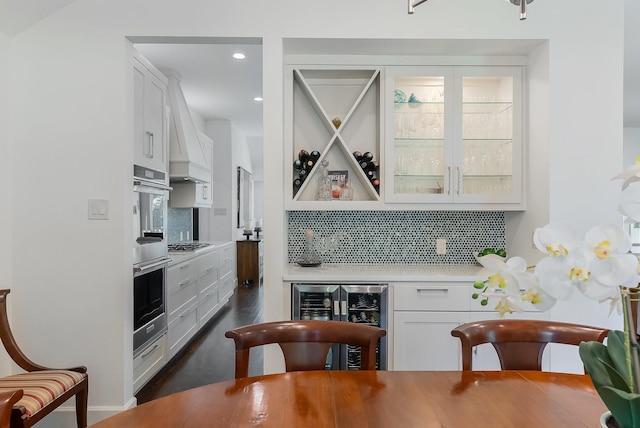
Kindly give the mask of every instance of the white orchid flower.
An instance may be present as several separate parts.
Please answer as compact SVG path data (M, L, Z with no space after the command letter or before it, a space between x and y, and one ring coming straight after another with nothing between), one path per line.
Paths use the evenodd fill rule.
M580 238L568 225L558 225L550 224L541 228L537 228L534 232L533 240L535 245L538 250L548 255L555 257L564 257L568 255L570 251L580 247Z
M640 180L632 183L623 189L618 209L621 214L627 217L626 222L629 223L635 223L640 221Z
M593 280L605 286L614 287L631 283L638 284L638 258L630 253L631 243L629 236L620 227L613 225L602 225L590 229L585 236L586 249L589 256L588 267Z

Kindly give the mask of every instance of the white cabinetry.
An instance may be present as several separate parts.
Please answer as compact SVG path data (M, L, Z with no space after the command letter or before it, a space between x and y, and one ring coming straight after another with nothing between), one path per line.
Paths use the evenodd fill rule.
M394 301L393 358L395 370L461 370L461 357L459 340L451 336L450 331L458 325L467 322L468 318L470 289L468 284L452 283L398 283L393 285Z
M208 182L176 181L171 183L172 189L170 196L170 205L174 208L211 208L213 204L213 141L205 133L198 131L199 140L204 153L207 164L211 171L211 178Z
M143 166L163 173L168 171L168 119L167 96L167 78L155 68L152 64L139 54L135 52L133 61L134 67L134 164Z
M167 360L167 335L165 333L160 337L137 356L133 359L133 387L134 393L138 392L142 387L147 382L164 366Z
M394 302L393 311L393 352L394 370L462 370L460 340L450 335L451 330L461 324L472 321L498 318L497 312L493 309L495 305L481 306L479 301L471 298L473 292L472 283L446 282L429 282L419 283L393 283ZM499 370L499 363L493 345L487 344L475 348L472 363L475 370ZM536 311L532 305L523 305L524 312L507 315L508 319L549 319L549 313ZM545 365L548 365L548 356L545 356Z
M185 261L169 267L168 272L168 358L175 356L184 346L215 314L229 299L235 288L232 272L233 261L232 247L231 242L199 254Z
M168 315L168 324L169 358L172 358L193 336L197 331L198 326L197 321L196 310L198 302L198 292L197 281L199 273L197 259L194 258L168 268L168 297L167 301Z
M466 67L411 67L399 66L386 68L386 102L388 114L386 118L385 161L385 201L389 203L415 203L448 204L454 209L458 207L484 205L486 209L524 209L523 181L522 68L516 66Z

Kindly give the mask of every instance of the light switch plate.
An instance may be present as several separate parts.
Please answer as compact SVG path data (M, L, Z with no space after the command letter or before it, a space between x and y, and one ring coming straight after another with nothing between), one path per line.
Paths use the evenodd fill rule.
M93 220L108 220L108 200L102 200L90 199L88 202L88 219Z

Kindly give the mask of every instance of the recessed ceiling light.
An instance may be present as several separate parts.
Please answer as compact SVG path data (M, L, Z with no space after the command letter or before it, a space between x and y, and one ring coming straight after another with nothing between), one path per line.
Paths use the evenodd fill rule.
M246 58L246 56L245 54L240 52L237 52L233 54L233 58L241 60Z
M259 97L255 97L254 100L255 101L259 102L263 101L263 98L258 96Z

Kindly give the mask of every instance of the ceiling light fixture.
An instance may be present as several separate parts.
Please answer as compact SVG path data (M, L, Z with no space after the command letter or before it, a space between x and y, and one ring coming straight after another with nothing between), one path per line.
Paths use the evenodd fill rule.
M507 0L512 4L520 7L520 20L526 20L526 5L532 2L534 0ZM413 15L415 7L427 1L428 0L408 0L408 13Z
M254 98L254 101L259 102L263 101L263 98L258 96Z
M237 52L233 54L233 58L236 59L241 60L246 58L246 56L245 54L240 52Z

